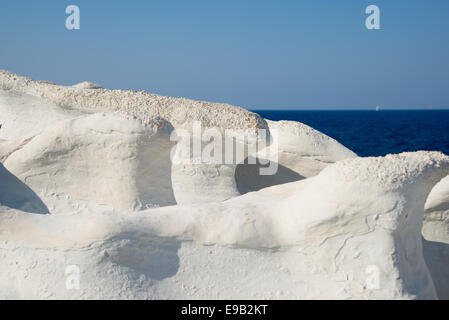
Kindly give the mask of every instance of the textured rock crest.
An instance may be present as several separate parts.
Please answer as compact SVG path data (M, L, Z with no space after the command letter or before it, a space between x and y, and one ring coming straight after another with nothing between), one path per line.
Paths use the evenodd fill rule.
M37 81L8 72L0 70L0 89L11 90L36 96L63 107L86 110L97 112L106 111L115 111L141 119L145 123L150 123L155 114L175 125L180 125L186 122L199 121L206 127L216 127L232 129L267 128L264 120L255 114L240 108L226 104L197 101L183 98L174 98L161 96L143 91L112 90L100 88L96 85L83 83L70 87L60 86L44 81ZM95 90L78 90L87 88L91 89L95 87Z

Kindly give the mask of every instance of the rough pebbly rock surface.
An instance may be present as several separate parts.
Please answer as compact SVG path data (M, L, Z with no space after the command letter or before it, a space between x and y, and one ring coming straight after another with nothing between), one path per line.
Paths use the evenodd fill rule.
M14 91L28 94L42 98L52 103L65 108L79 109L94 112L115 111L136 117L145 123L152 120L152 115L158 115L176 126L186 122L199 121L206 127L217 127L231 129L266 128L266 123L260 116L247 110L226 104L198 101L182 98L165 97L143 91L112 90L100 88L95 84L95 90L78 90L80 89L93 88L91 84L82 83L72 87L60 86L47 82L37 81L8 72L0 70L0 89Z
M88 81L84 81L84 82L79 83L72 86L73 88L82 89L102 89L102 87L97 84Z

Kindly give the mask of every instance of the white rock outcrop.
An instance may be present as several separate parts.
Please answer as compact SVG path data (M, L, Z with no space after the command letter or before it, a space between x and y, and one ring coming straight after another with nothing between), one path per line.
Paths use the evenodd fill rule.
M72 87L80 89L102 89L102 87L94 83L87 81L73 85Z
M10 154L3 163L4 167L33 190L47 206L50 213L76 212L89 209L92 205L104 205L120 210L140 210L151 207L176 204L172 189L170 175L171 170L170 157L170 150L173 144L169 139L169 131L168 124L155 120L152 127L143 125L137 120L124 118L116 114L98 113L60 122L53 126L49 126L41 133L36 135L20 148ZM18 209L22 205L17 203Z
M425 211L423 231L424 241L424 252L426 260L433 277L438 294L441 299L449 299L449 210L449 176L440 181L432 190L425 204Z
M68 202L75 203L72 199L104 204L119 209L134 207L138 210L153 205L185 204L221 201L269 186L295 181L315 175L328 165L342 159L355 157L355 154L331 138L305 125L286 121L278 122L268 121L255 114L239 108L224 104L202 102L179 98L169 98L143 92L104 89L90 82L84 82L71 87L59 86L47 81L36 81L4 71L0 72L0 159L10 171L20 179L33 179L31 185L43 199L50 195ZM160 140L152 139L155 145L154 152L139 146L143 139L134 135L135 141L131 143L129 135L120 135L115 123L131 123L132 119L139 121L141 126L153 127L164 121L164 126L178 132L185 131L193 137L195 133L193 128L198 122L202 128L199 134L204 134L211 129L218 130L222 135L221 145L224 146L228 134L236 137L235 143L245 147L244 158L254 155L249 154L247 137L261 129L277 137L277 153L267 158L279 167L275 175L259 175L260 165L245 164L236 158L232 163L181 163L159 159L172 167L169 171L163 168L153 175L165 181L161 187L167 194L162 201L139 201L136 190L118 197L106 190L94 192L88 188L68 195L58 186L57 191L41 181L53 173L40 177L36 172L23 173L33 164L33 171L40 170L36 159L23 165L16 159L23 157L24 152L19 150L32 140L50 144L48 152L55 148L54 141L64 140L66 150L72 143L72 148L65 158L85 157L86 149L77 145L89 146L93 150L106 141L110 141L107 151L113 145L122 146L121 138L124 145L131 145L153 155L158 154L155 150L161 147L169 151L169 141L162 147ZM75 120L78 128L85 120L87 128L76 135L76 142L72 139L68 122L59 129L68 133L57 133L54 127L66 120ZM103 151L99 151L90 158L95 160L83 162L84 171L88 172L89 165L93 166L93 172L97 172L104 155L97 157ZM130 170L130 161L121 162L120 156L108 160L110 167L126 167ZM85 176L84 184L94 186L99 180L92 173ZM86 116L98 113L113 113L115 118L91 118ZM132 163L142 171L144 159ZM123 173L128 180L138 176L133 172ZM96 132L97 121L102 123L103 133ZM56 209L53 205L52 212L65 211L67 206ZM119 191L130 182L124 182ZM162 199L160 192L156 192L157 197ZM121 146L121 152L129 152ZM14 153L13 160L6 161ZM147 134L142 129L140 135ZM165 130L166 137L171 133ZM68 163L59 163L64 167ZM120 115L124 120L117 120ZM208 143L203 141L203 147Z
M289 121L268 121L251 112L228 105L165 97L143 92L111 90L86 82L70 87L59 86L45 81L36 81L0 70L0 299L411 299L449 299L448 179L449 157L437 152L417 152L373 158L360 158L336 141L305 125ZM206 130L213 127L224 137L213 142L223 145L230 134L236 134L236 144L244 147L243 158L269 160L278 166L275 175L260 176L260 170L265 165L241 163L178 162L177 152L190 145L191 140L175 141L172 133L194 135L197 121ZM258 130L265 130L271 144L254 152L244 138ZM195 154L189 149L187 159ZM265 152L275 148L275 154Z
M424 202L431 189L449 171L449 158L439 153L420 152L377 158L344 160L327 168L316 177L255 192L223 202L189 206L174 206L132 213L118 212L100 212L89 214L38 215L2 208L0 216L0 268L5 271L0 277L2 298L142 298L146 299L185 298L272 298L313 299L320 298L343 299L353 298L376 299L437 299L435 287L422 253L421 232ZM67 270L79 270L79 290L66 289Z
M203 127L216 127L220 129L243 130L253 130L259 128L267 128L266 122L257 115L243 109L225 104L202 102L179 98L164 97L143 92L104 89L87 81L71 87L60 86L44 81L36 81L4 71L0 71L0 160L8 164L14 175L25 178L22 171L15 171L20 164L12 164L6 160L11 154L21 148L37 135L42 133L49 126L53 127L64 120L70 120L91 114L107 112L123 116L122 123L133 119L140 121L142 126L153 127L156 122L164 121L167 128L191 131L192 122L200 122ZM160 199L160 192L166 189L167 195L158 203L136 202L133 206L138 210L150 205L166 205L175 203L212 201L230 198L239 194L236 188L234 175L235 165L211 166L207 164L195 165L172 166L169 158L170 144L170 132L166 130L165 146L161 145L160 140L152 139L155 144L153 152L147 147L147 154L142 156L150 160L160 153L155 151L161 146L166 151L160 157L160 168L153 167L153 176L158 177L165 175L163 180L171 183L163 183L162 189L157 195ZM123 144L130 144L129 137L114 132L114 120L101 119L106 130L101 133L101 140L107 140L118 146L122 145L120 139L124 139ZM83 131L78 137L69 155L78 154L84 158L85 148L77 149L78 144L94 147L91 143L94 138L90 136L96 125L93 119L88 126L92 127ZM101 203L123 210L125 204L116 198L114 194L100 196ZM58 139L52 127L44 136L46 140ZM111 166L129 166L129 162L125 164L120 163L120 157L116 157L113 164L109 158ZM96 167L101 166L103 158L94 156L96 162L89 162ZM85 178L90 180L90 185L97 183L98 179L91 174ZM87 190L79 190L78 194L90 194L90 200L96 197ZM128 195L129 207L134 201L135 195ZM42 190L48 186L34 184L34 188ZM141 157L139 170L145 168ZM139 137L133 136L137 141L132 143L136 148ZM129 175L128 180L136 177L136 173ZM84 163L86 173L89 164ZM46 189L47 194L55 191ZM77 126L85 120L80 119ZM128 152L123 147L121 152ZM71 139L67 134L65 139ZM171 141L172 146L177 141ZM56 192L54 196L61 197ZM166 170L167 165L171 170Z
M329 165L341 160L357 157L358 156L335 140L312 128L302 123L290 121L274 121L266 120L275 146L275 152L267 152L263 149L249 156L265 161L269 161L277 163L277 172L273 175L260 175L259 170L263 166L259 164L253 164L243 163L238 165L236 169L236 182L241 193L259 190L263 188L284 183L292 182L311 177L316 175Z
M95 112L114 111L139 118L144 122L152 122L154 114L168 121L176 128L181 125L195 121L200 121L204 127L215 127L231 129L267 128L265 121L258 115L241 108L226 104L197 101L181 98L166 97L148 93L144 91L112 90L100 88L83 90L86 85L74 86L61 86L45 81L37 81L8 72L0 70L0 89L16 93L26 94L41 98L49 103L57 105L61 108L91 113Z
M423 230L423 234L427 240L449 243L449 176L448 176L435 186L428 198L425 207L425 224Z

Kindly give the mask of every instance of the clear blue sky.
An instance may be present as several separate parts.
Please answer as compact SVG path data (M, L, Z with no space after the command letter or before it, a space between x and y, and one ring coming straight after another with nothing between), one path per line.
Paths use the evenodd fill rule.
M369 1L347 0L256 0L110 1L98 0L48 1L0 0L0 68L38 79L51 80L67 86L87 79L108 88L144 90L165 95L231 103L251 109L302 109L373 108L377 105L387 108L449 108L449 0L373 0ZM79 5L81 13L81 30L69 31L65 29L65 7L71 4ZM379 5L381 12L381 30L366 30L365 25L365 8L371 4Z

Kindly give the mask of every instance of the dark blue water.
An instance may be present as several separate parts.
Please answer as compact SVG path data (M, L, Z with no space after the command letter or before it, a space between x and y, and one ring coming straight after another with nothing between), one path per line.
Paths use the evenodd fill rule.
M398 153L406 151L428 150L433 151L442 151L449 156L449 110L435 110L377 111L279 111L255 111L263 117L272 120L289 120L302 122L335 139L356 153L360 156L381 156L391 153Z

